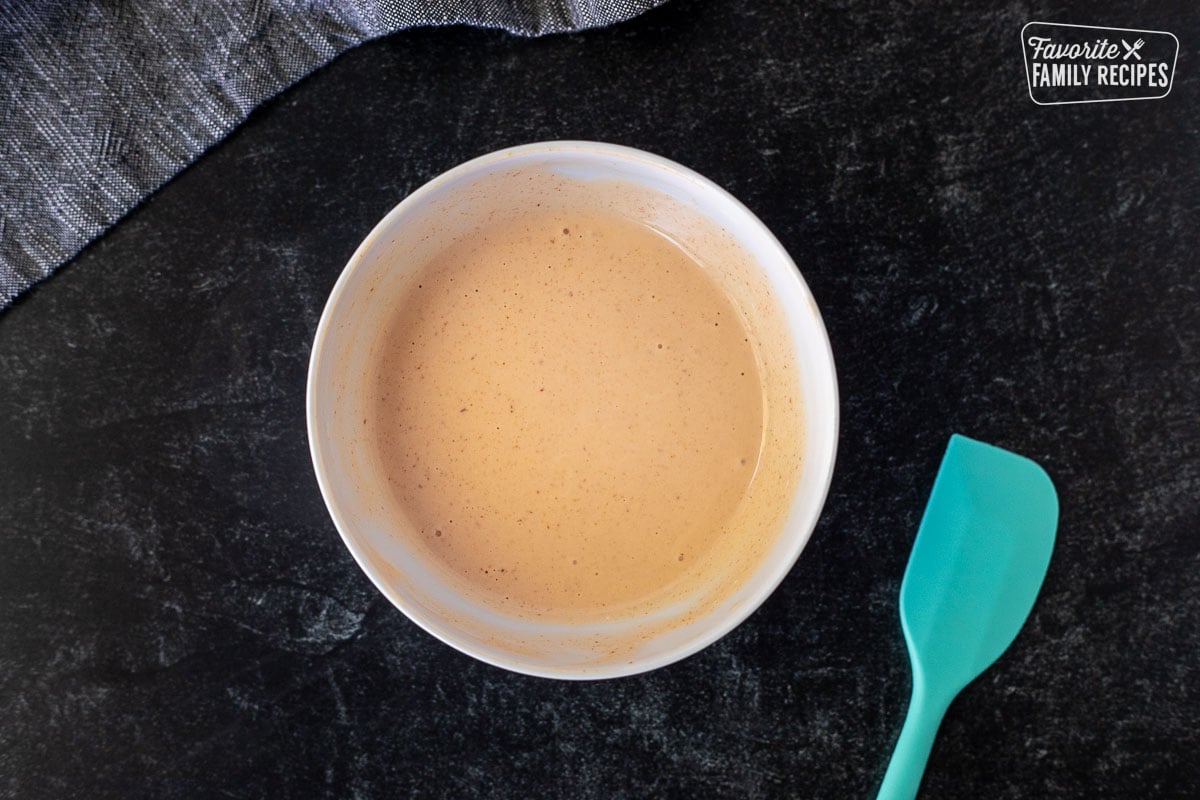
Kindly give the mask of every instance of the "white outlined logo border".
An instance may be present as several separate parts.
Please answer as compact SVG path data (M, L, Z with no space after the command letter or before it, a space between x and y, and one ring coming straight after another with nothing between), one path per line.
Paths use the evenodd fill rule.
M1168 31L1071 24L1040 21L1026 22L1020 32L1020 40L1027 81L1027 90L1032 101L1039 106L1117 102L1165 99L1173 88L1175 70L1179 52L1179 40L1174 34ZM1028 52L1024 33L1032 25L1044 25L1048 26L1134 33L1149 33L1170 36L1175 43L1175 52L1170 71L1170 81L1165 94L1136 97L1108 98L1085 100L1072 100L1048 102L1038 101L1033 95Z

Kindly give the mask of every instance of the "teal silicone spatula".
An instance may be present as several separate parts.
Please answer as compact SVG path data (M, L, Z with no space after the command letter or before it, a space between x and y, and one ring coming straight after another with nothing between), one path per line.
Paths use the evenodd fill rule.
M1041 466L1014 453L955 434L950 439L915 541L900 590L900 616L912 667L912 696L908 713L878 795L879 800L911 800L916 796L938 727L952 699L1006 650L1029 615L1048 568L1058 521L1058 499L1052 483Z

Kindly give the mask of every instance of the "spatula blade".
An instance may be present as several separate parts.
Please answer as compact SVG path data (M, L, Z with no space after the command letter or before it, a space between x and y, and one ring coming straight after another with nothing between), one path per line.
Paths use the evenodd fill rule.
M1033 461L1000 448L956 434L951 437L924 514L899 594L901 620L915 668L923 671L926 681L935 681L955 693L999 657L1012 642L1031 611L1049 565L1058 519L1058 497L1046 472Z

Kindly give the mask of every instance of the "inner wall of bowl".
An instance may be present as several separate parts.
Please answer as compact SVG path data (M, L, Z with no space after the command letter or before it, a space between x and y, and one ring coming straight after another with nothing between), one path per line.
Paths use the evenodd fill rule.
M751 612L782 578L807 539L826 489L836 426L836 403L825 335L811 299L783 250L740 205L699 178L650 158L567 148L523 153L465 166L435 181L400 206L379 225L352 260L326 315L330 323L316 361L313 399L327 499L340 531L366 572L389 598L432 634L484 660L523 671L577 677L648 668L678 658L718 637ZM777 440L764 446L765 472L789 483L760 487L761 501L748 504L746 521L763 529L762 548L747 555L754 563L729 565L726 584L711 586L707 597L682 597L652 615L585 626L550 624L504 616L475 601L392 528L397 513L373 463L375 448L364 439L362 421L369 412L367 375L379 334L420 267L453 239L473 229L499 221L551 196L566 204L604 199L611 210L654 226L703 261L743 313L756 339L768 390L768 434ZM814 468L794 470L795 460Z

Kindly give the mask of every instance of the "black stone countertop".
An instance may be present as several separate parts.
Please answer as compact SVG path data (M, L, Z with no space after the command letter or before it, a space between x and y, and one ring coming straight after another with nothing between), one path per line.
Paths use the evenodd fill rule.
M904 3L678 0L616 29L534 40L463 28L410 31L357 49L280 96L61 271L0 315L0 797L871 798L905 714L910 675L896 614L899 581L947 436L956 430L1030 455L1054 476L1063 506L1057 545L1040 601L1011 650L952 705L930 758L923 798L1194 798L1200 796L1200 150L1199 18L1190 4L976 4L972 11ZM508 145L554 138L600 139L648 149L696 168L744 200L792 252L823 310L839 368L843 411L839 461L826 511L806 552L775 595L732 635L686 661L640 677L581 685L518 676L475 662L430 638L393 609L359 572L328 519L307 458L303 390L311 338L329 288L360 239L405 194L459 161ZM1164 101L1036 107L1027 93L1018 31L1030 19L1172 30L1182 43L1174 89Z

